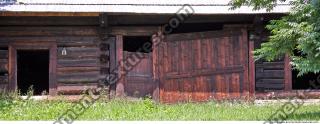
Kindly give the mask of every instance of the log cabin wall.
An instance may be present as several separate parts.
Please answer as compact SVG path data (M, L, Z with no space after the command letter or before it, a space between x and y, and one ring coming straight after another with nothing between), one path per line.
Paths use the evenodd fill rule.
M2 47L1 45L0 52L0 89L5 89L7 88L8 80L8 48L6 47Z
M109 65L109 49L108 40L112 40L112 37L102 41L99 35L99 17L1 17L0 25L0 87L7 87L8 81L8 71L7 67L8 63L8 44L11 42L55 42L57 45L57 66L56 70L57 82L57 92L63 94L74 94L79 93L86 88L93 88L103 83L103 78L107 76Z

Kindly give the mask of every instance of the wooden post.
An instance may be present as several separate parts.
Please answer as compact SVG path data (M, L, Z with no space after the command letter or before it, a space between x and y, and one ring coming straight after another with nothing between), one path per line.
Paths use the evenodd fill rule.
M255 65L253 53L254 49L254 41L252 40L250 40L249 45L249 81L250 87L249 92L251 97L254 96L255 92Z
M159 60L158 54L159 56L159 48L160 44L156 44L156 42L160 42L152 39L154 37L151 37L151 41L153 42L152 50L153 48L152 55L152 61L153 65L152 63L153 69L153 83L155 83L155 86L152 97L154 98L152 99L158 102L160 102L160 76L159 71L160 73L159 69L160 67L159 62L158 58ZM158 32L161 32L161 26L158 30Z
M117 65L115 64L117 63L116 56L116 38L114 37L109 37L108 41L107 41L109 45L110 48L109 49L110 62L108 63L110 63L109 67L110 71L116 70ZM114 97L116 94L116 84L111 84L110 89L110 97L113 98L114 98Z
M247 47L249 47L249 43L248 36L247 28L243 28L241 29L242 31L242 38L240 43L243 43L239 45L243 45L244 48L241 54L244 54L240 57L244 57L243 60L244 66L243 83L244 84L243 87L243 93L244 97L249 97L250 93L249 91L250 89L249 69L249 58L248 51L251 50Z
M9 91L15 91L17 86L17 81L16 77L17 79L16 69L17 71L16 66L16 51L15 47L14 47L11 45L9 45L9 52L8 50L9 54L8 69L9 76L8 81L9 82L8 87Z
M49 94L52 95L56 95L57 93L57 47L56 43L52 43L51 45L50 43L48 50L49 48L49 55L50 53L49 57L50 55L49 64Z
M124 66L122 62L119 61L123 61L123 36L121 35L116 35L116 61L117 59L116 63L119 71L118 78L120 78L116 83L116 96L119 97L123 97L125 93L124 92L124 80L123 78L125 77L121 77L121 74L123 70L123 66Z
M286 54L285 56L284 65L285 63L284 68L284 73L285 77L284 82L284 90L287 91L291 91L292 89L292 68L290 64L290 58L288 54Z

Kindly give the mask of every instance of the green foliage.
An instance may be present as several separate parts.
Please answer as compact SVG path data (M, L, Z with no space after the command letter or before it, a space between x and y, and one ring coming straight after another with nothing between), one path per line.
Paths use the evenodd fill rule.
M286 16L278 20L272 20L267 27L271 32L272 34L269 39L269 42L263 43L261 48L256 50L254 53L256 59L264 59L270 61L277 59L285 54L289 54L291 58L291 63L295 69L300 71L299 75L301 75L310 72L316 73L320 71L320 7L319 0L296 0L292 2L293 6L288 16ZM233 2L234 8L236 8L246 4L254 6L254 9L258 9L265 8L272 9L274 4L275 0L234 0Z
M31 100L28 99L30 98L28 95L27 99L22 99L20 96L20 92L16 91L17 92L10 92L0 91L0 112L3 111L5 111L13 109L15 106L20 105L24 106L30 102ZM27 91L30 92L32 91Z
M154 102L151 98L152 97L148 97L144 99L143 102L145 109L149 111L154 111L156 108L156 106Z
M294 2L294 6L288 16L286 16L279 20L274 20L266 27L271 31L272 35L270 37L269 42L263 43L261 49L258 49L254 52L256 59L265 59L270 61L275 59L287 53L289 54L292 60L291 64L292 64L294 68L300 71L299 75L306 74L304 73L312 72L316 73L320 71L320 24L319 25L320 19L320 8L318 0L314 0L313 5L311 2L305 3L305 1L299 0Z
M268 12L269 11L272 10L276 5L278 0L232 0L230 4L234 6L230 9L235 9L240 7L243 6L253 6L253 10L257 10L261 9L266 8ZM280 0L280 2L284 2L287 0Z

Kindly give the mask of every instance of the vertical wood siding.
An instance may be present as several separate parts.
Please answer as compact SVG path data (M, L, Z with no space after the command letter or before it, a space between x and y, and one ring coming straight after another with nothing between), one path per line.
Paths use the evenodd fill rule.
M160 101L165 102L174 102L197 101L206 101L212 99L220 99L239 98L247 96L249 90L248 73L248 43L246 30L237 29L235 30L231 30L207 32L180 34L167 35L164 43L164 47L158 49L164 53L158 55L162 75L160 83Z
M133 66L132 70L129 70L124 78L125 84L125 93L127 96L138 97L143 97L148 96L146 95L152 96L153 91L155 87L155 85L152 79L153 78L152 73L152 53L142 53L123 51L124 58L129 58L131 57L133 61L128 61L128 63L133 63L138 61L138 59L133 59L137 57L132 57L134 56L138 54L139 54L140 58L139 60L140 62L136 64L138 65Z

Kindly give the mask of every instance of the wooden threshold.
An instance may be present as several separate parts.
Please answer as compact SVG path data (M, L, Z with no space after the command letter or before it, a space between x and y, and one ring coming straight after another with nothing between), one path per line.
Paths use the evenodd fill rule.
M303 99L319 99L320 97L320 90L300 90L284 91L280 90L278 91L270 91L260 92L256 91L255 96L256 99L282 99L291 98L295 97Z

